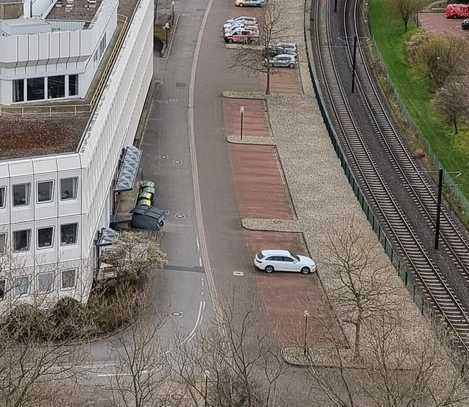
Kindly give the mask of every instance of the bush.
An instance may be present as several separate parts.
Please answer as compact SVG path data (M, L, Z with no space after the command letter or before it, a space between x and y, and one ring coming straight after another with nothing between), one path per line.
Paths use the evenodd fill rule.
M53 338L54 327L47 315L47 314L35 306L27 304L19 304L9 313L5 321L4 326L6 333L17 340L21 342L29 340L49 340Z
M84 306L78 301L70 297L63 297L54 306L50 314L52 320L56 328L56 339L61 340L77 338L83 335L86 322Z

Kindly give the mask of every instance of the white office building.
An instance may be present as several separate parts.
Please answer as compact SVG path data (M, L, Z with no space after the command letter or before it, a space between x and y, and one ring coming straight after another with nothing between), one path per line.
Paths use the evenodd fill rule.
M116 185L132 182L132 168L140 152L132 146L143 106L153 73L153 0L0 0L0 251L3 260L0 269L0 300L11 298L30 301L37 293L54 301L63 296L72 296L82 301L87 300L97 262L97 247L103 230L108 227L113 210ZM134 158L127 179L118 179L126 156Z

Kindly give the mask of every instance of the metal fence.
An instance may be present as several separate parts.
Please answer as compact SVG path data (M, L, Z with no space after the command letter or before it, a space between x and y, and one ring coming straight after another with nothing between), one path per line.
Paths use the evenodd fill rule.
M379 50L371 29L370 20L367 15L369 37L367 53L369 57L373 58L373 64L379 64L380 70L391 94L405 123L416 137L419 144L425 152L433 169L436 171L440 168L444 170L445 189L446 195L454 209L461 217L464 223L468 220L469 212L469 201L451 175L446 169L419 128L415 124L405 104L402 102L398 92L393 84L381 53Z

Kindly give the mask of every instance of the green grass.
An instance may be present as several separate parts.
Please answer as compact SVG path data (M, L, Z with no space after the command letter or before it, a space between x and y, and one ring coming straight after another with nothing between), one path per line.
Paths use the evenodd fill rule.
M469 128L461 126L459 134L454 137L452 129L443 122L435 113L431 103L432 95L429 81L405 62L403 51L404 43L417 28L409 25L409 31L405 33L402 21L389 10L387 9L385 0L369 0L369 13L372 33L386 65L392 82L400 97L401 101L406 107L414 122L423 134L447 171L462 171L463 173L457 180L465 195L469 200Z

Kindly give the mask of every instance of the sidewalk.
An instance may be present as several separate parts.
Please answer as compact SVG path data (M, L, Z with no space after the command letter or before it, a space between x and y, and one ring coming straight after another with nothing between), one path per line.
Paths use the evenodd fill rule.
M284 308L281 314L276 314L269 299L266 307L275 329L291 330L294 323L297 330L303 322L303 309L319 312L327 309L324 298L321 305L317 301L323 287L327 293L332 291L336 284L326 263L325 250L331 228L339 228L351 218L356 219L357 225L369 241L375 243L382 262L394 270L366 219L346 178L331 143L315 98L308 67L303 34L304 20L304 0L277 0L287 12L285 16L289 28L288 37L282 40L297 42L299 50L299 68L272 78L272 95L266 97L262 93L263 80L259 81L259 92L242 93L231 90L224 91L225 115L231 114L226 111L226 101L235 106L239 106L239 100L243 99L245 104L259 106L263 101L266 105L266 125L245 121L243 141L239 137L239 129L232 117L225 131L227 141L238 146L258 148L260 144L272 145L276 150L295 216L270 219L260 211L257 217L243 217L241 221L245 229L262 233L288 232L301 235L311 256L318 262L320 283L308 288L309 293L298 293L293 290L299 289L280 280L276 287L268 287L270 294L263 297L274 297L281 291L284 298L296 298L304 294L302 304L292 301L280 304ZM389 279L398 289L399 301L415 332L430 332L425 321L420 315L397 274L391 272ZM321 333L308 331L308 339L316 341L311 347L321 344ZM352 333L350 325L340 323L341 327L350 343ZM259 134L264 127L269 128L269 134ZM285 335L280 335L282 344L286 346ZM282 321L276 320L277 317L287 320L282 329ZM260 284L260 293L262 298L262 284ZM292 77L292 73L297 73L297 78ZM249 112L249 106L245 106L245 111ZM239 114L239 108L232 115ZM331 325L336 322L331 318Z

